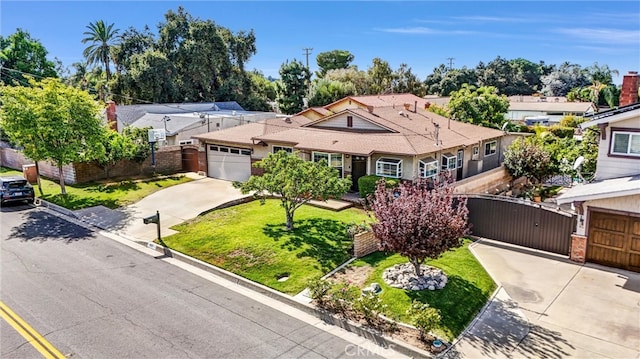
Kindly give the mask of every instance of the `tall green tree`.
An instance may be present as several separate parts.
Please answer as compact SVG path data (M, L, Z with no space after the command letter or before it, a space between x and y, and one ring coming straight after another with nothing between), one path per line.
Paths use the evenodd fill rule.
M313 81L310 91L308 105L311 107L324 106L345 97L355 95L355 87L352 83L327 80L323 78Z
M47 60L48 51L38 40L32 39L29 33L21 29L17 29L17 31L5 38L0 35L0 69L0 82L9 85L17 84L27 86L29 81L22 74L28 74L39 77L58 77L56 70L56 66L54 62Z
M322 52L317 55L316 60L319 69L316 73L317 78L323 78L329 70L345 69L349 67L351 63L355 58L353 54L346 50L331 50L333 51Z
M452 92L448 106L451 117L456 120L491 127L498 128L504 123L505 119L504 115L508 112L509 102L505 95L498 95L496 87L481 87L477 89L473 86L465 84L460 90Z
M121 74L119 73L127 72L131 67L130 61L134 55L140 55L148 50L152 50L155 43L155 38L148 26L145 26L141 32L131 26L123 32L119 37L119 42L113 47L111 52L115 65L116 73Z
M392 82L394 79L394 75L392 70L388 62L383 60L379 58L374 58L372 61L372 65L367 72L369 77L370 83L370 87L367 94L383 94L388 93L392 91Z
M425 95L425 92L423 84L416 75L412 73L412 69L406 64L402 63L396 71L394 72L393 77L392 87L394 93L410 93L421 97Z
M110 65L111 61L111 52L115 45L115 41L117 40L118 29L114 29L114 24L107 25L103 20L99 20L94 23L90 23L87 27L88 30L83 33L86 37L81 40L83 44L90 43L88 47L84 49L83 54L89 64L102 64L106 75L107 83L111 77Z
M310 75L309 71L303 63L294 59L293 61L282 64L279 72L280 76L280 80L277 84L277 101L280 111L285 114L294 114L300 112L304 107L304 99L307 94L307 84L310 79Z
M252 176L244 183L233 183L244 194L254 192L254 196L259 197L263 204L267 196L277 196L281 203L281 207L285 210L286 220L286 228L291 231L294 227L294 214L298 208L312 200L326 200L343 196L348 190L351 185L351 178L340 178L337 170L328 166L326 160L315 162L306 161L299 157L298 153L289 154L283 150L276 153L271 153L266 157L255 163L254 167L264 169L264 175Z
M13 87L4 85L0 86L0 125L10 137L12 141L22 147L25 155L35 161L47 160L58 166L59 181L62 195L66 194L63 172L63 166L76 161L89 161L104 157L103 139L106 127L99 115L102 109L87 92L63 84L58 78L47 78L39 81L33 79L29 80L31 87Z
M587 73L580 65L565 62L548 74L541 77L542 86L542 92L548 96L565 96L574 88L588 86L590 82L588 78Z
M329 70L323 78L330 81L338 81L347 84L352 84L355 90L355 95L362 95L367 93L369 88L369 81L367 72L358 70L356 67L351 67L347 69L343 69Z

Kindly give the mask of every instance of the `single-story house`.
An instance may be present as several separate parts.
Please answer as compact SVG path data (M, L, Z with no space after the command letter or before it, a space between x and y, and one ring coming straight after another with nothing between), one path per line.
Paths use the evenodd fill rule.
M627 87L630 93L621 94L621 107L591 116L588 121L581 124L583 129L596 125L600 131L600 139L595 181L574 186L556 199L558 204L572 204L578 215L578 222L572 240L571 259L582 262L587 261L640 272L640 103L638 103L638 89L639 79L636 72L635 76L624 76L623 81L623 93ZM623 95L631 100L631 104L625 104L622 100Z
M272 118L277 114L269 112L245 111L236 101L222 102L196 103L164 104L148 104L116 106L115 102L109 101L107 109L107 117L113 128L121 131L127 126L142 128L151 127L155 129L165 131L165 140L158 143L160 147L164 146L197 144L197 140L193 140L192 136L259 121L268 118Z
M587 116L596 112L597 108L592 102L568 102L558 97L546 98L548 97L520 96L513 96L509 98L509 107L508 112L504 115L506 119L516 122L523 122L528 125L536 125L534 124L549 125L559 123L562 118L570 115L580 117Z
M410 180L420 177L432 177L442 171L450 171L458 179L467 178L500 166L504 149L508 144L503 139L507 136L503 131L455 121L425 110L428 100L409 94L391 94L368 96L350 96L320 108L310 108L291 116L269 119L250 124L195 136L205 147L207 154L207 172L210 177L243 182L257 171L250 165L275 151L297 152L305 159L311 161L325 160L343 176L352 175L353 189L357 190L357 179L365 175L373 175Z

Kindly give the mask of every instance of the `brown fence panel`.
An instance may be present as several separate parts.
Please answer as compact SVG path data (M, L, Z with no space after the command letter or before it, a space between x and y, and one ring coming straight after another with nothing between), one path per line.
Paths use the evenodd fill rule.
M571 236L575 229L575 216L569 213L534 203L495 196L469 196L467 204L469 211L469 221L472 226L472 235L564 255L569 255Z

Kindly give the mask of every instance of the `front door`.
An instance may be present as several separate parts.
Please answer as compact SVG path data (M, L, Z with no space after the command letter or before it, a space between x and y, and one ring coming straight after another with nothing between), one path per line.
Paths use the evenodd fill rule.
M457 153L457 167L456 180L458 181L462 179L463 175L464 154L464 149L459 149Z
M351 189L354 191L358 191L358 179L366 174L367 158L362 156L353 156L352 161L352 170L351 174L352 178L352 185Z

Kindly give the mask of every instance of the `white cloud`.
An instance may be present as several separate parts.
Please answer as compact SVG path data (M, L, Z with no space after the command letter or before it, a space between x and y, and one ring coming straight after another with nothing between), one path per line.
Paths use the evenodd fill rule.
M405 27L403 28L379 28L374 30L383 32L403 34L416 34L429 35L433 34L452 35L472 35L480 33L475 31L459 30L443 30L435 29L424 27Z
M532 17L523 18L525 17L497 16L459 16L457 17L452 17L453 19L460 20L468 21L487 22L519 23L528 22L535 22L540 21Z
M637 45L640 43L640 31L636 30L627 30L604 28L560 28L553 30L554 32L570 36L585 42L598 43L632 44Z

